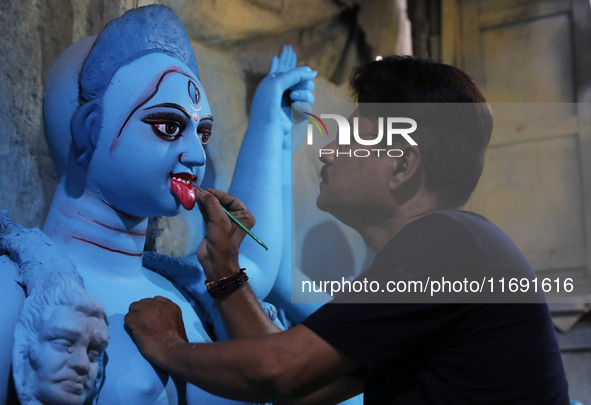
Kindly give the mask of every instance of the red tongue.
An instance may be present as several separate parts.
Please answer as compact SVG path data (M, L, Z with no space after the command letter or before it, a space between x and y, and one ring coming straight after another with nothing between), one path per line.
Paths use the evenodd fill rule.
M196 199L194 188L191 184L186 184L181 181L171 178L171 190L176 197L178 198L185 209L190 210L194 207Z

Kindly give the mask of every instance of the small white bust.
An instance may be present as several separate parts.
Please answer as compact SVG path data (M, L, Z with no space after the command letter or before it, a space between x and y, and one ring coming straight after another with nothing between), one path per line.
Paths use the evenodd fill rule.
M39 292L34 292L25 300L15 332L15 345L13 351L13 375L18 396L22 405L77 405L92 404L98 393L104 377L105 355L109 335L106 314L101 304L80 286L73 283L57 285Z

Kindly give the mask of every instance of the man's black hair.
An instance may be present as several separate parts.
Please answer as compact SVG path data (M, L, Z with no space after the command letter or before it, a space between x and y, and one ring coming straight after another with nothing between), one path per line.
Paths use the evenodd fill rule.
M440 204L447 208L463 206L475 188L483 169L484 161L484 153L490 139L493 123L490 107L485 98L472 80L467 74L452 66L410 56L388 56L381 60L368 63L356 69L350 80L353 94L359 103L446 103L438 106L428 104L417 106L422 112L422 117L429 115L428 119L417 119L418 129L412 136L418 143L426 173L426 188L437 194Z

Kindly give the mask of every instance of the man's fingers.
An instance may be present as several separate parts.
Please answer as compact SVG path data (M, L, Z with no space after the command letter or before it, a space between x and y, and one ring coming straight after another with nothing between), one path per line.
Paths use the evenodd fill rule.
M226 220L230 221L229 220L224 212L221 208L220 203L216 197L211 193L211 190L207 190L197 195L197 202L202 213L204 213L204 219L207 223L212 222L222 222Z
M226 221L231 225L231 221L221 207L222 205L230 212L244 225L248 228L254 227L255 221L253 216L240 200L221 191L212 189L207 189L205 192L197 196L197 201L202 212L205 211L207 218L203 218L208 222L218 223L220 224Z
M174 302L167 298L162 296L155 296L153 299L153 300L163 302L163 303L177 305Z
M129 307L129 312L136 311L138 311L145 307L150 305L151 301L154 299L150 298L145 298L138 301L131 303Z
M236 197L230 195L222 191L213 189L208 189L207 191L214 195L219 201L221 205L225 207L229 211L246 226L251 229L255 223L255 219L245 205Z
M169 340L171 336L180 336L186 343L187 339L182 316L182 312L179 306L167 298L161 296L157 296L153 298L146 298L133 303L129 306L129 310L124 319L124 324L125 328L142 352L150 347L155 347Z
M247 209L244 205L237 197L229 195L228 193L219 190L211 189L206 190L214 195L222 205L228 209L236 210Z
M147 298L134 302L129 306L128 315L131 314L132 318L135 316L139 316L143 313L146 314L149 310L154 314L174 314L178 315L179 319L183 316L180 307L175 303L169 299L161 296L157 296L153 298Z

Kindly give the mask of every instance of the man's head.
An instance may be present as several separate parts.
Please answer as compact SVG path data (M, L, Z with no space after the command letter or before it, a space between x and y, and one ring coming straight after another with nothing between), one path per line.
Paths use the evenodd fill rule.
M363 150L355 150L352 157L348 157L349 149L365 148L356 142L341 145L331 144L332 152L322 155L321 160L326 164L321 173L322 180L317 204L319 208L330 212L342 221L356 228L383 223L384 219L392 216L397 209L405 204L413 207L414 211L458 208L466 202L476 185L483 169L484 153L492 131L492 116L486 100L471 79L457 68L408 56L393 56L363 65L354 72L351 81L353 92L359 104L357 110L350 118L352 131L357 131L362 139L371 140L382 135L384 140L392 139L392 145L374 145ZM402 137L386 137L388 117L404 117L416 120L416 130L410 134L417 146ZM376 152L367 155L370 148L382 149L381 155Z
M485 98L469 76L455 67L409 56L391 56L361 66L354 73L351 79L353 93L359 103L421 103L426 105L417 107L419 117L423 118L418 124L418 131L412 135L418 144L425 173L425 184L427 189L437 194L440 204L446 208L457 208L465 203L475 188L483 169L484 161L484 153L491 135L493 124L490 108ZM439 107L431 103L444 103ZM424 116L430 112L436 112L428 116Z
M26 298L15 331L15 345L13 351L13 372L15 384L20 401L24 405L35 404L54 405L76 405L89 404L98 393L104 377L105 351L108 341L108 326L107 317L102 305L80 286L73 283L64 283L43 291L35 292Z

